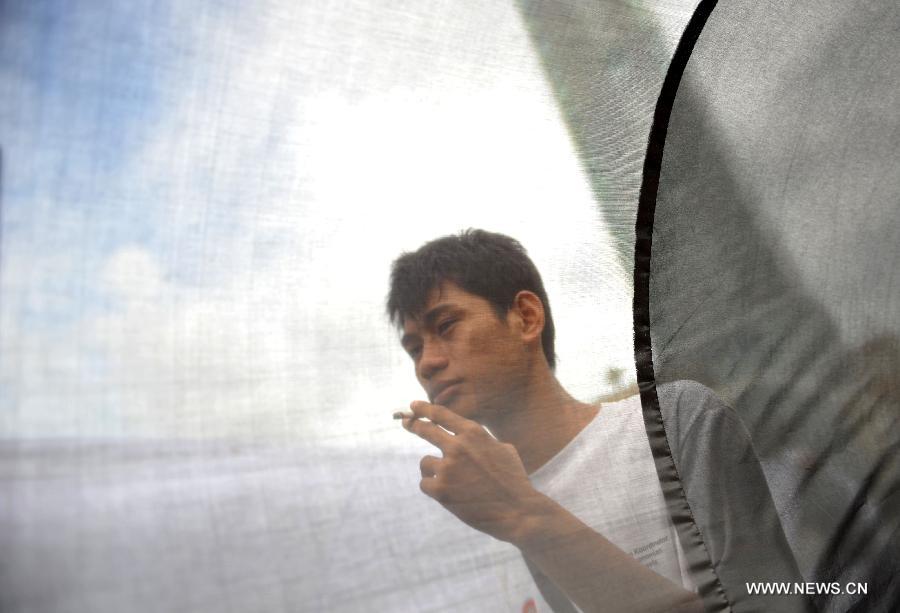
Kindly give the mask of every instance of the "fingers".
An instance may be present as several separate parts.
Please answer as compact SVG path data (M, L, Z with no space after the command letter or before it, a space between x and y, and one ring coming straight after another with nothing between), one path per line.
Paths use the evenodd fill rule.
M441 495L441 491L436 479L429 479L423 478L420 482L420 490L430 497L440 502Z
M420 471L423 478L427 478L436 477L438 469L441 460L442 459L434 456L424 456L420 462Z
M447 445L452 441L453 435L449 433L434 423L420 420L422 419L404 417L402 420L403 427L435 446L444 451Z
M413 401L410 405L411 413L399 412L394 413L394 419L402 419L402 425L406 429L439 448L446 455L448 448L455 443L459 443L462 439L455 441L456 435L465 434L475 440L480 436L490 437L485 430L476 422L462 417L445 407L422 401Z
M428 419L432 422L453 433L458 434L468 430L477 430L481 431L482 429L476 422L462 417L445 407L429 403L424 401L417 400L410 403L410 408L413 414L417 417L423 417Z

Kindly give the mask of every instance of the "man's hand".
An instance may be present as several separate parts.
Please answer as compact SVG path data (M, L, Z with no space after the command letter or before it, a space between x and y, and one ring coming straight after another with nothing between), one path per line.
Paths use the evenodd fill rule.
M414 401L410 406L415 418L404 417L402 426L441 449L443 457L425 456L420 463L422 478L419 486L423 492L436 500L465 523L500 540L515 543L523 536L529 517L546 505L549 500L532 487L517 451L512 445L499 442L477 423L456 414L447 408L422 401Z
M561 589L582 611L612 613L636 611L700 613L704 607L698 597L645 567L549 498L534 489L514 447L496 440L476 422L461 417L444 407L415 400L410 406L415 417L403 416L404 427L442 450L444 457L426 456L419 462L422 474L421 489L470 526L514 545Z

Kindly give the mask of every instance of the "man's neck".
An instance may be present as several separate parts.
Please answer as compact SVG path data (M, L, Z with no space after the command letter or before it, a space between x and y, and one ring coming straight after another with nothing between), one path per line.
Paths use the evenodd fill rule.
M549 370L531 380L530 386L516 405L485 424L494 436L504 442L515 446L527 473L531 474L557 454L591 422L598 412L599 407L576 401L561 385Z

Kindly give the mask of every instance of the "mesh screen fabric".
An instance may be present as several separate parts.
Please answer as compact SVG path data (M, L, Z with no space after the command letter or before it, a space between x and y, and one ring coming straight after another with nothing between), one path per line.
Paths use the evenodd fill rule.
M665 142L657 192L645 176L646 200L656 208L643 230L652 229L652 257L643 264L647 279L653 378L657 382L691 379L708 385L737 410L759 456L791 551L801 573L809 581L836 583L838 593L854 582L867 583L867 594L829 593L813 596L814 604L826 610L892 610L898 603L896 563L898 507L897 413L900 373L895 332L900 311L894 278L897 268L897 85L896 70L898 11L894 5L723 3L712 10L685 68L667 122L655 127L658 145ZM754 580L753 556L713 563ZM724 585L735 605L753 604L739 580ZM694 516L702 533L722 534L713 517ZM684 490L704 487L681 473ZM643 364L650 365L648 347L644 346ZM717 457L707 458L713 472Z
M4 610L495 610L523 600L498 589L521 561L516 552L435 513L421 498L413 474L420 453L381 425L393 404L416 394L408 370L379 314L390 258L433 235L482 224L520 237L536 257L557 303L580 304L564 319L595 318L601 296L615 295L600 311L627 308L635 204L654 99L692 3L500 3L472 10L447 2L390 9L358 1L350 11L270 1L247 10L223 2L185 10L174 3L139 3L125 10L88 3L5 2L0 5L3 166L0 289L0 361L3 449L0 604ZM828 608L891 606L896 600L894 419L897 393L895 212L896 106L896 8L768 4L716 8L691 59L670 123L654 230L652 328L657 380L693 379L707 384L737 410L761 462L792 554L806 578L870 581L870 597L823 600ZM629 363L584 360L595 370L563 376L589 396L616 389L597 380ZM602 337L560 351L563 365L619 351L622 340ZM687 497L716 499L703 480L685 469ZM556 214L537 229L520 211L538 211L552 195ZM421 220L421 198L430 197L446 219ZM516 205L462 207L475 194ZM365 232L384 224L401 228L374 241ZM377 419L359 416L373 404L386 407Z
M412 444L389 417L393 408L421 394L381 312L390 259L431 237L475 225L503 231L523 241L545 277L558 320L560 377L587 400L631 385L628 243L640 174L640 157L656 90L691 3L668 3L655 10L632 3L592 3L572 11L550 3L462 6L454 2L396 5L359 1L350 7L304 3L130 3L0 2L0 145L3 149L0 309L2 474L0 608L13 611L108 610L495 610L520 606L528 595L514 591L509 578L528 575L518 553L458 524L417 492L417 461L430 447ZM576 46L585 13L592 16L589 38L604 51L570 84L581 100L621 101L621 82L635 88L619 124L593 125L610 143L586 166L564 123L546 75L562 76L535 48L537 43L563 61ZM598 74L600 80L577 92L584 78Z

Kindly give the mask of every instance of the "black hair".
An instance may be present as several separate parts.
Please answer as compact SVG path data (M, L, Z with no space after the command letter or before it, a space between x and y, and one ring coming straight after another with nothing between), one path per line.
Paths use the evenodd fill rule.
M498 317L502 319L513 305L515 297L521 290L528 290L537 295L543 304L545 320L541 338L543 352L551 369L555 369L556 359L554 344L555 330L548 298L539 273L523 246L511 237L478 229L468 229L458 234L441 237L425 244L416 251L403 253L393 263L390 279L390 289L387 300L387 313L392 323L403 326L404 318L420 314L425 307L430 291L445 281L451 281L467 292L484 298L492 304Z

